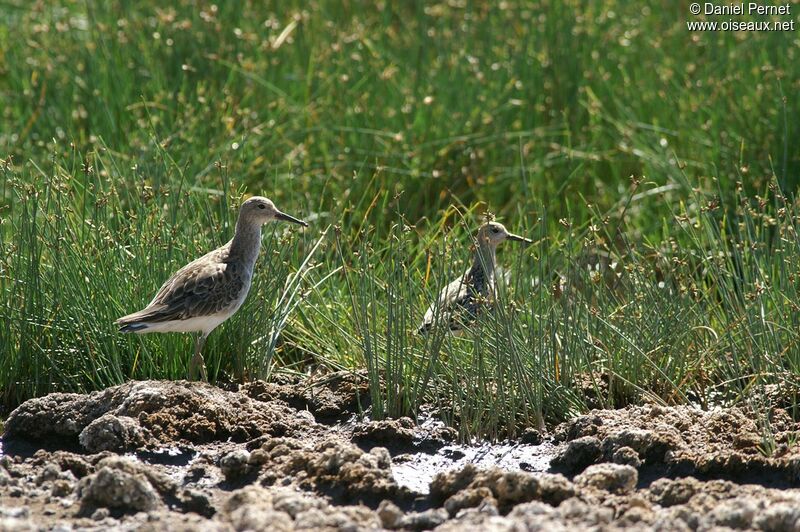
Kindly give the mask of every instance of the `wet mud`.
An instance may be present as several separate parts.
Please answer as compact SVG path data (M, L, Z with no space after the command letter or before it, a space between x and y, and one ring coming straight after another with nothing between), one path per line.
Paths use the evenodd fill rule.
M550 434L533 431L516 441L459 445L454 431L431 419L417 424L410 419L370 421L359 415L369 408L367 382L358 375L339 373L308 381L253 382L233 391L199 383L154 381L132 382L91 394L53 394L25 402L6 419L0 451L0 530L300 530L768 530L800 530L798 427L784 411L776 410L772 417L773 440L764 441L752 415L737 409L703 411L687 407L640 406L617 410L596 410L555 427Z

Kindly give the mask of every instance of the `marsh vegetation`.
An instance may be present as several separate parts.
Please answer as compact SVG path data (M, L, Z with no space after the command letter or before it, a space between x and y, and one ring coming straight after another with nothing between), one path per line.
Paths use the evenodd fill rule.
M250 296L242 309L208 340L205 355L212 383L241 383L282 373L306 374L365 369L371 382L369 413L376 419L433 412L468 436L515 437L527 428L562 421L594 407L613 408L631 404L744 406L757 417L767 455L774 449L769 412L778 405L797 417L800 372L798 285L800 207L795 199L799 176L798 47L794 33L689 33L684 5L621 2L379 3L282 2L278 4L174 2L170 8L154 2L33 3L12 1L0 7L1 164L0 169L0 396L6 408L47 392L97 390L129 380L183 378L192 350L189 336L130 337L117 334L112 321L146 303L159 284L180 265L231 238L236 207L247 195L264 194L312 223L312 229L288 235L282 227L267 235ZM441 288L468 266L470 236L488 211L536 244L524 249L501 249L498 262L512 275L499 291L499 305L463 337L413 334L425 310Z

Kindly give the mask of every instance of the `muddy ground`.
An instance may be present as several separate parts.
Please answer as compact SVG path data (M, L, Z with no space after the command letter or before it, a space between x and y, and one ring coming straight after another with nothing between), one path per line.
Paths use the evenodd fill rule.
M686 407L642 406L613 411L595 411L558 426L551 434L528 433L520 441L478 446L457 445L454 431L431 421L418 426L408 419L379 422L357 422L358 398L368 395L365 382L349 374L335 374L313 382L252 383L232 392L199 383L151 381L130 383L88 395L53 394L24 403L6 419L0 455L0 530L326 530L618 530L800 530L800 452L794 443L799 428L783 410L773 412L774 449L769 458L752 417L736 409L705 412Z

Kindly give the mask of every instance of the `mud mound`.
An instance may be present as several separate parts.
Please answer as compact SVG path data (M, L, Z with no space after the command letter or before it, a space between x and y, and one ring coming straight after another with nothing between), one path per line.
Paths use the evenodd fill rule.
M440 496L464 485L485 484L480 488L463 488L448 499L445 506L451 518L438 527L437 531L479 530L506 531L529 530L563 531L578 530L752 530L791 531L800 530L800 493L796 490L779 490L750 485L740 485L727 481L702 481L692 478L658 480L646 489L634 490L635 470L629 466L604 464L591 467L572 484L562 478L554 483L563 487L555 491L560 496L549 500L532 494L537 491L529 480L514 474L468 468L441 476L432 487ZM516 475L518 481L509 483L515 489L510 490L502 485ZM515 491L527 493L524 497L502 495ZM545 476L539 480L554 481L553 475ZM499 501L494 497L501 494Z
M5 424L4 439L18 438L30 440L68 440L79 441L83 448L92 452L103 450L122 452L141 446L180 442L201 443L226 440L245 441L264 435L285 435L308 429L314 422L285 405L261 403L242 393L225 391L203 383L156 381L131 382L87 395L58 393L27 401L11 413Z
M723 410L703 411L689 407L665 407L647 405L617 410L597 410L560 425L555 432L555 439L568 443L553 461L553 465L570 473L577 473L593 463L612 462L633 465L662 465L667 467L670 475L702 475L728 477L762 477L762 481L796 482L800 469L800 451L789 447L799 426L784 419L772 425L779 430L775 436L780 451L771 457L765 456L760 432L753 419L737 408Z
M265 488L250 486L233 493L223 505L223 518L232 525L235 530L262 531L321 530L364 530L380 528L380 521L375 513L366 507L349 505L336 507L320 497L312 494L300 493L292 489L276 487Z
M407 417L403 417L398 419L388 419L377 421L372 421L360 424L354 429L352 439L357 442L362 443L374 443L393 446L398 445L411 445L414 439L416 426L413 420Z
M335 499L357 500L375 504L383 498L400 496L404 494L391 474L391 457L385 448L375 446L367 453L356 446L337 437L331 436L320 441L310 442L292 438L273 438L249 454L248 464L260 472L260 483L270 485L289 482L301 488L327 494Z
M135 462L116 457L102 460L98 465L98 471L82 479L78 488L78 495L84 508L84 513L89 513L98 507L102 507L133 512L154 510L163 504L155 485L161 485L163 491L172 494L175 490L175 485L165 478L153 478L157 474Z
M472 490L465 496L474 501L477 493L487 493L480 488L487 488L496 500L501 511L506 510L520 503L537 500L556 505L567 499L575 494L575 486L562 475L545 473L536 475L518 471L505 471L498 468L479 469L470 464L461 469L437 475L430 485L430 495L434 501L445 504L463 490ZM459 506L456 502L451 501L451 506Z
M778 410L770 421L778 440L776 452L769 459L760 452L761 442L756 424L738 409L704 412L688 408L639 407L616 411L596 411L559 426L553 442L532 431L520 440L493 444L441 446L454 432L428 420L419 428L408 419L343 422L334 426L315 424L305 383L294 384L281 381L282 397L267 395L263 383L250 385L245 393L223 391L204 384L149 382L130 383L90 395L56 394L25 403L12 414L0 445L0 530L13 529L159 530L544 530L800 530L800 489L779 490L722 480L702 480L703 475L743 473L740 481L768 483L774 473L793 478L798 450L790 446L796 425ZM320 401L315 412L343 412L345 402ZM555 471L541 472L557 452L556 465L575 474L572 480ZM302 397L304 406L295 409L286 403ZM688 473L702 478L680 478Z
M282 375L276 382L255 381L242 386L241 391L250 397L265 402L280 400L296 409L309 411L319 418L336 418L354 413L367 407L369 400L369 384L365 375L346 371L339 371L328 375L309 378L302 382Z

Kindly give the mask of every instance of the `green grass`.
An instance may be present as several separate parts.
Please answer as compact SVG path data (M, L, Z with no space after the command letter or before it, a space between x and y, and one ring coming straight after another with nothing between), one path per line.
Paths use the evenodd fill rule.
M372 416L415 414L431 407L468 437L514 435L525 427L564 419L592 406L615 407L636 402L748 405L761 414L766 433L774 405L796 410L800 356L797 313L798 207L794 199L800 177L798 104L800 48L795 33L689 33L687 7L665 2L508 2L388 3L376 8L370 2L190 3L69 2L37 4L6 0L0 4L0 155L7 158L0 171L0 396L5 407L53 390L94 390L133 378L183 378L191 351L189 335L118 335L113 320L146 304L165 278L188 260L230 239L238 203L247 194L267 194L283 209L313 222L308 231L269 227L251 294L243 309L210 336L205 354L213 380L240 382L274 372L365 367L372 382ZM499 312L486 315L466 338L412 333L439 288L467 267L469 238L487 210L537 243L525 249L503 246L498 257L512 279L500 292Z

